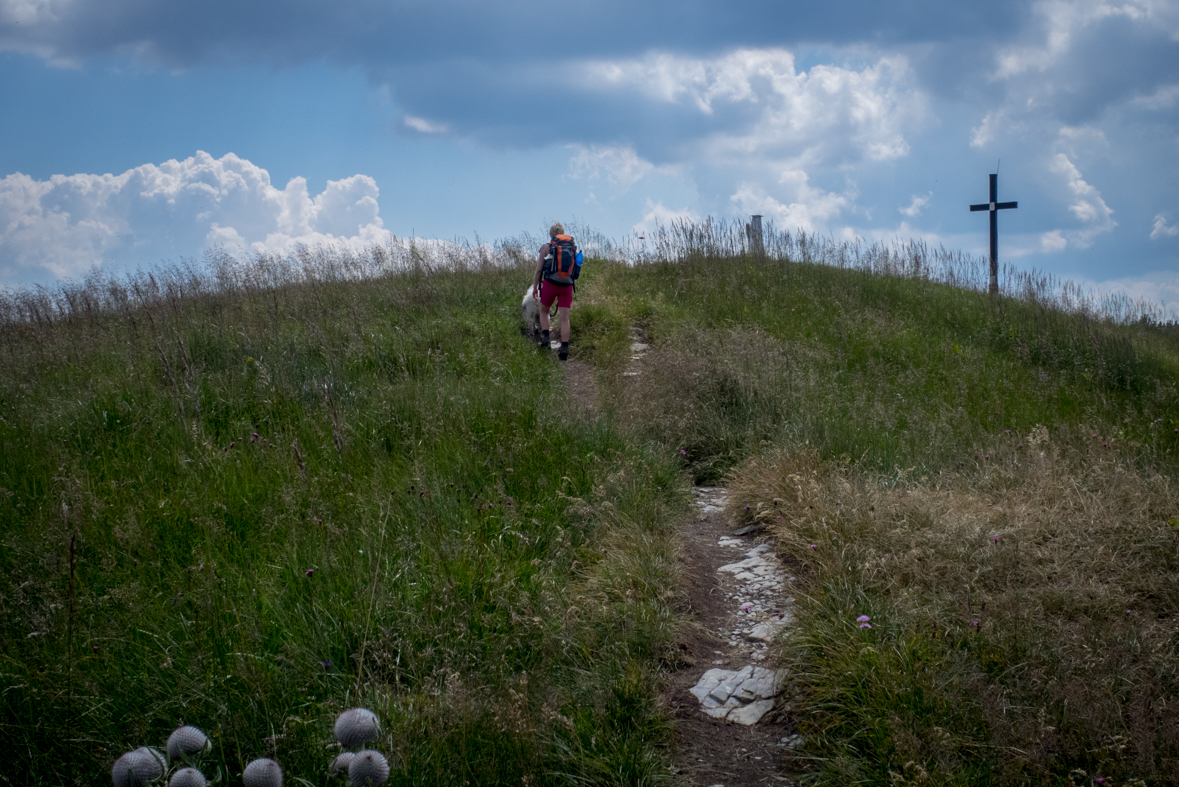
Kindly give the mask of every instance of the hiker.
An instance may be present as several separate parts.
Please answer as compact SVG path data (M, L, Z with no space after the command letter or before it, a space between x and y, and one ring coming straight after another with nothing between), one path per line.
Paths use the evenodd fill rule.
M548 349L550 342L550 325L549 312L554 299L558 307L557 313L560 325L561 342L558 357L562 361L567 360L570 329L569 312L571 307L575 281L579 276L581 255L577 250L572 238L566 234L563 225L558 222L550 226L550 241L540 247L533 285L533 298L539 298L541 304L540 315L541 336L540 346Z

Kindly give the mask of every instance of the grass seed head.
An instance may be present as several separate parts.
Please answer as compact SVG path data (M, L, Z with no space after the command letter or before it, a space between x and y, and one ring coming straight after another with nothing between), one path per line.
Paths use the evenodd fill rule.
M282 769L276 761L268 758L260 758L254 760L247 765L243 773L243 781L244 787L282 787Z
M380 722L372 711L362 708L352 708L341 713L335 724L334 731L337 739L345 748L352 748L374 740L380 735Z
M381 753L374 750L366 750L356 754L349 764L348 771L350 783L356 787L379 787L384 784L390 774L390 768L386 758Z
M175 730L169 737L167 743L167 753L170 760L175 760L182 757L192 758L211 750L211 743L207 736L198 728L186 725Z
M175 772L168 783L168 787L206 787L207 781L203 774L194 768L186 767Z

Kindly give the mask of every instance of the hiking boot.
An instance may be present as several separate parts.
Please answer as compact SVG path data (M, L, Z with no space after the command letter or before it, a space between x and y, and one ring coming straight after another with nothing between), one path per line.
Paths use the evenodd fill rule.
M566 361L568 357L568 342L562 342L559 349L558 355L559 361Z
M537 343L539 349L548 350L550 347L550 335L549 331L541 331Z

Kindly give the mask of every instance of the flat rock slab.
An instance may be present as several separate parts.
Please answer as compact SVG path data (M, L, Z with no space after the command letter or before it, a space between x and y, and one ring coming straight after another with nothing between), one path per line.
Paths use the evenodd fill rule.
M733 671L716 668L708 670L690 690L700 702L705 713L717 719L724 719L746 725L754 724L773 708L773 699L780 693L785 671L750 665L738 671Z

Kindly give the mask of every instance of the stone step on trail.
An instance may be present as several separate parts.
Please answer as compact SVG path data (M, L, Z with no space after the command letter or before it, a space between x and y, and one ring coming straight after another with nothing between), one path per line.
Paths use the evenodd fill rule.
M794 580L773 553L772 542L750 535L743 537L721 536L716 546L743 552L742 559L720 566L717 572L726 600L733 606L730 618L716 633L730 645L730 660L757 662L767 659L769 645L789 627L793 619L791 609L794 599L786 590ZM739 669L731 670L716 668L708 669L690 690L700 703L702 712L712 717L747 725L757 724L772 708L785 680L785 671L768 669L751 662ZM696 506L703 516L722 512L728 493L722 488L699 487L694 490ZM719 658L713 664L723 664L727 659Z

